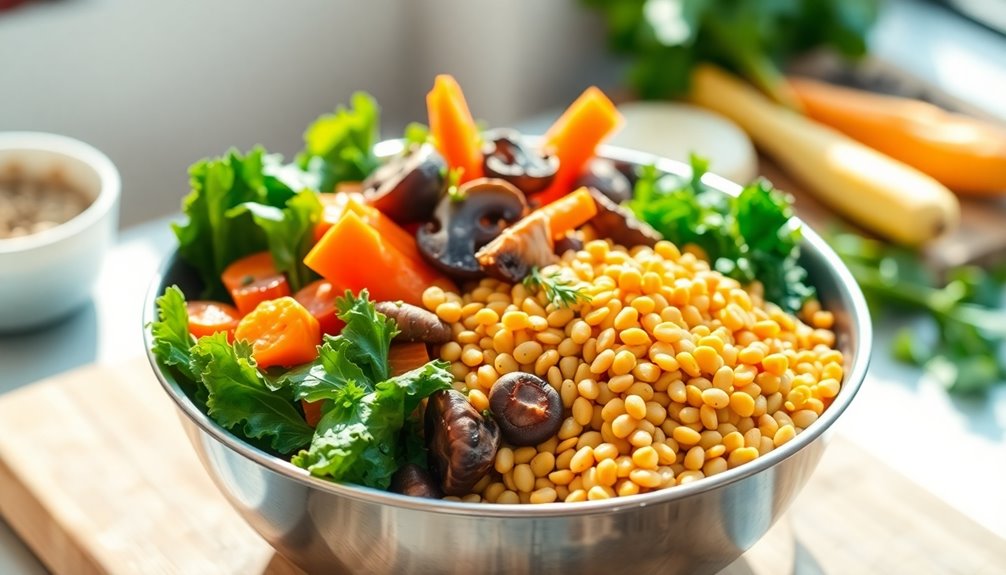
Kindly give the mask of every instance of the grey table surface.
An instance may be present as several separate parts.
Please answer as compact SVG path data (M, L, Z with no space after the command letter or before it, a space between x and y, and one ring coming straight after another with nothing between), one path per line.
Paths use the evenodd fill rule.
M838 426L838 432L988 529L1006 540L1006 492L1001 485L1006 473L1006 386L1001 386L985 399L957 399L948 396L940 387L917 370L891 362L885 342L899 325L887 323L878 326L871 371L860 395ZM108 256L90 302L73 315L43 330L0 337L0 395L36 381L93 362L114 364L142 354L140 312L148 282L174 243L166 217L125 230ZM1006 120L1006 38L965 21L936 6L917 0L889 0L871 40L874 53L899 65L964 100L981 106ZM19 575L45 573L45 568L0 519L0 574Z

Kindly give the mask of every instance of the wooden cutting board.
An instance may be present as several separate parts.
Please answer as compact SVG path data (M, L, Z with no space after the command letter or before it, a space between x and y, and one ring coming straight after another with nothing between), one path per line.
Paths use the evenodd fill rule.
M54 574L142 574L147 573L296 575L299 571L278 555L239 518L212 484L191 449L168 398L162 392L143 357L118 366L91 366L0 396L0 513ZM773 574L818 568L825 573L1003 573L1006 568L1006 543L846 441L836 439L790 513L760 543L723 573Z

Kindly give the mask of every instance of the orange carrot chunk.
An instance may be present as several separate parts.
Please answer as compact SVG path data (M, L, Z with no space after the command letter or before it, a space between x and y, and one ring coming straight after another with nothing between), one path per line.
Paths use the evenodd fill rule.
M323 207L322 215L314 231L314 241L317 242L342 216L345 212L348 203L351 198L356 198L362 203L364 200L362 194L355 192L337 192L333 193L324 193L318 194L319 199Z
M461 183L483 176L483 156L481 150L481 139L479 130L471 115L462 91L456 80L451 75L438 75L435 80L434 87L427 95L427 105L430 130L435 146L444 158L450 168L463 170L459 177Z
M574 181L583 171L587 163L595 154L596 147L621 126L623 118L614 105L598 87L590 87L575 100L547 131L544 138L545 145L559 160L559 169L553 182L549 188L539 194L537 198L541 204L551 202L569 192Z
M230 293L237 309L242 315L250 312L256 308L260 302L291 295L290 288L284 275L276 270L270 252L260 252L237 260L229 265L224 271L221 278L223 283Z
M290 367L313 361L317 356L317 347L321 342L321 333L318 321L299 303L291 297L282 297L275 300L264 301L240 321L235 332L235 339L251 342L252 348L252 355L259 367L264 369L274 366Z
M340 333L344 323L338 316L338 312L335 302L344 292L338 292L328 280L320 279L309 284L297 292L293 297L317 319L322 333L334 335Z
M355 212L348 212L333 226L305 257L305 264L330 282L339 294L347 290L357 293L364 288L368 289L373 300L403 301L416 305L422 305L422 292L431 285L452 285L421 259L407 256L390 240L382 235Z
M324 400L321 400L313 402L309 402L305 400L301 400L301 404L304 414L306 423L312 427L317 427L318 424L322 416L321 408Z
M189 331L194 337L198 338L220 332L227 332L228 341L233 341L234 332L241 316L237 309L231 305L219 302L202 300L186 301L189 323Z
M406 257L419 261L424 261L416 244L415 235L408 232L376 208L357 198L350 198L346 207L346 212L352 212L359 216L362 220L375 229L382 238L393 246Z
M551 234L556 239L563 237L567 232L574 230L586 223L597 214L597 208L595 203L586 188L581 187L576 191L560 198L540 208L543 213L548 217Z
M391 345L389 349L388 356L389 370L392 376L397 376L421 367L425 365L431 360L425 343L421 342L411 342L409 343L396 343Z

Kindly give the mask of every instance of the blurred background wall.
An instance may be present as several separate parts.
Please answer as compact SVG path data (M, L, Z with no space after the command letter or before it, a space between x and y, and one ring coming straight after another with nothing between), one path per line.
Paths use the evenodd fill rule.
M300 148L302 130L315 117L346 101L359 88L373 94L383 107L383 134L395 136L408 121L425 119L425 94L437 72L454 73L465 89L473 115L499 126L566 104L591 82L613 87L618 77L615 63L604 52L603 25L594 13L583 10L576 0L299 0L295 2L236 0L141 2L126 0L53 0L28 3L0 14L0 130L37 130L66 134L91 143L111 156L123 175L122 227L177 211L187 188L186 166L203 156L219 154L232 145L244 149L258 143L289 157Z

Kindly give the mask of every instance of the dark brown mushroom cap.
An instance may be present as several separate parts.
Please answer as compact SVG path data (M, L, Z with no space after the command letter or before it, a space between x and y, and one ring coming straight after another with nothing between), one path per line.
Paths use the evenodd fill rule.
M414 146L405 154L396 156L381 166L363 181L363 195L368 202L397 223L404 224L428 220L436 206L444 188L447 166L440 154L430 145Z
M553 252L558 256L562 256L565 252L570 250L577 251L583 248L584 243L578 231L573 231L567 233L559 239L555 241L554 249Z
M425 435L429 452L430 469L440 478L443 491L448 495L465 495L491 470L500 442L500 429L492 419L485 418L475 409L464 395L454 390L439 390L429 397L425 414Z
M532 374L523 372L511 372L500 377L492 386L489 398L490 408L504 436L509 443L518 446L536 445L547 440L559 430L563 420L563 407L559 393L542 379Z
M416 497L439 499L445 495L431 474L425 469L413 463L408 463L399 468L391 478L390 491Z
M419 250L431 264L453 278L462 280L478 278L484 275L474 253L499 235L506 227L520 219L528 210L525 196L515 187L506 181L497 179L479 178L463 184L458 191L459 200L449 196L442 198L434 211L433 220L417 230L417 242Z
M631 199L633 192L634 180L627 175L626 170L632 170L632 166L624 166L612 160L605 158L594 158L589 162L585 171L574 183L573 188L584 187L593 188L599 191L616 204L620 204Z
M483 146L484 170L487 176L503 179L511 183L527 195L543 191L552 183L559 167L559 159L553 155L529 149L524 144L518 131L506 129L498 129L485 134Z
M661 234L648 224L640 220L627 208L614 203L604 194L593 188L587 188L594 201L599 212L589 222L599 237L611 239L614 243L628 247L639 245L653 246L662 238Z

